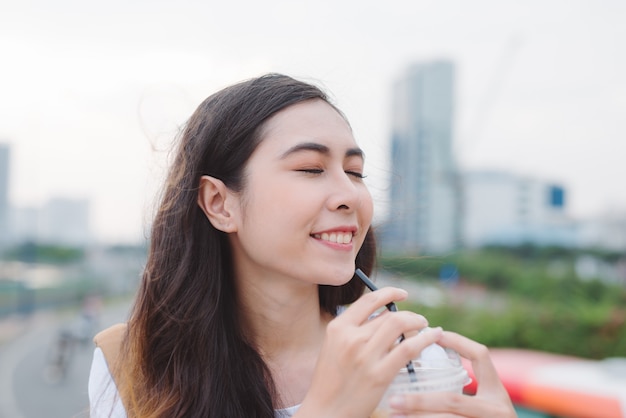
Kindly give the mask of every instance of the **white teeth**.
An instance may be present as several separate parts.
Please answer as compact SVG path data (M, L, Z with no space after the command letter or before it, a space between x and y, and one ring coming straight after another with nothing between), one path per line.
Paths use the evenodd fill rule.
M343 244L347 244L352 242L352 233L348 232L337 232L327 233L325 232L321 234L314 234L315 238L335 243Z

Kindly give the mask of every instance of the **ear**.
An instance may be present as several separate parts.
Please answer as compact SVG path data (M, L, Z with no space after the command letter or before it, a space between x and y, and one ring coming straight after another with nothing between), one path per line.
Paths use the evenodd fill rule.
M235 198L226 185L220 179L205 175L200 178L200 185L198 193L198 204L205 214L213 226L217 229L227 233L236 232L237 229L232 212L229 208L234 198Z

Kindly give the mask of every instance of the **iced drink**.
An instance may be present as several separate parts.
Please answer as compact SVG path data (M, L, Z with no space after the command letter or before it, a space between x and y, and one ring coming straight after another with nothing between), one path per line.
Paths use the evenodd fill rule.
M388 404L389 397L395 394L421 392L445 391L462 393L463 387L472 381L463 366L460 357L454 350L433 344L422 351L420 357L413 361L415 372L412 377L405 368L401 369L385 393L377 408L372 414L370 418L388 418L391 414L391 410Z

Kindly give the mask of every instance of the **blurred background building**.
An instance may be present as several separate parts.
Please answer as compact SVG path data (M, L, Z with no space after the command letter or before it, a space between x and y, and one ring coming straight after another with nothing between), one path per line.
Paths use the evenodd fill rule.
M9 176L9 149L8 145L2 144L0 142L0 248L8 243L9 237L9 200L8 196Z
M586 247L602 248L613 251L626 251L626 213L609 210L601 216L594 218L588 219L580 223L577 238L579 246Z
M392 110L391 167L392 172L389 221L382 229L387 250L440 252L447 251L459 246L461 229L460 198L457 167L453 155L453 134L455 67L451 61L442 60L412 64L393 86Z
M10 242L17 244L28 242L34 242L44 244L56 244L68 246L82 247L90 245L93 241L90 225L90 204L89 199L57 197L52 197L42 205L38 207L29 207L11 208L10 213L11 224L9 230Z
M477 171L473 172L464 172L462 178L464 222L463 236L465 246L478 247L489 245L503 245L510 246L531 243L542 246L550 245L569 247L575 245L577 241L576 233L577 229L576 223L567 216L566 205L566 192L563 186L550 182L505 172L489 171Z
M541 246L579 247L584 248L594 247L612 250L626 250L626 216L617 214L589 219L573 219L568 212L568 190L557 181L538 178L531 174L521 175L499 170L468 171L459 169L454 157L455 64L450 61L438 60L411 64L395 82L392 93L391 180L388 219L379 229L383 249L388 252L441 254L463 247L477 248L492 245L515 246L527 244Z
M40 210L40 220L39 241L46 242L53 242L71 246L85 246L89 245L91 241L89 219L89 209L90 205L88 199L58 197L53 197L46 202Z
M10 154L10 145L0 144L0 246L18 245L27 242L46 244L55 244L79 247L88 246L93 240L90 224L90 200L82 198L52 197L39 206L19 207L12 206L9 198Z

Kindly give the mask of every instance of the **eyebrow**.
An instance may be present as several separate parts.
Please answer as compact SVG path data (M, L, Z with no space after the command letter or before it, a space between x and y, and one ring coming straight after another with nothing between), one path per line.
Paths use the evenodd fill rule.
M281 155L280 159L284 159L293 154L300 152L307 151L311 151L319 153L325 155L330 155L330 148L324 145L318 143L312 142L304 142L296 145L290 148L285 152ZM364 153L361 148L356 147L348 149L345 153L345 157L351 157L355 156L364 159Z

